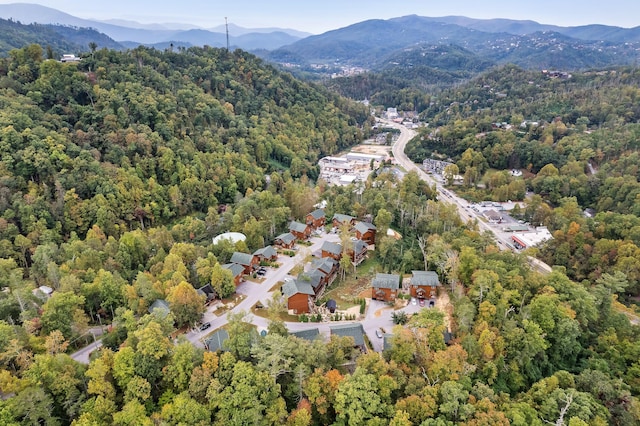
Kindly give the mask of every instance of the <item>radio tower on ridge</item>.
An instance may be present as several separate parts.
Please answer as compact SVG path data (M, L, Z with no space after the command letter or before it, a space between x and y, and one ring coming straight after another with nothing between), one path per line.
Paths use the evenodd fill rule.
M226 36L226 47L228 53L229 51L229 33L227 17L225 17Z

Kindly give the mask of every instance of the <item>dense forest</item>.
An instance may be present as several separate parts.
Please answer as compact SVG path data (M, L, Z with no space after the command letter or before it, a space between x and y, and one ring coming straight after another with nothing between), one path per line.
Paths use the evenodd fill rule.
M93 49L79 65L44 60L41 47L33 45L13 52L0 65L0 269L0 424L148 425L269 424L310 425L510 425L632 425L640 422L640 345L637 326L631 324L620 303L638 283L622 253L632 256L635 243L622 234L632 219L612 210L592 224L598 232L611 232L612 265L580 278L568 264L545 276L531 270L524 255L499 250L490 236L461 221L454 208L437 201L436 190L412 172L401 179L383 167L357 186L330 187L317 179L316 159L336 153L366 138L373 122L367 108L277 71L246 52L206 48L159 51L141 48L125 52ZM221 267L235 251L255 250L267 244L294 219L302 219L319 200L327 200L326 214L341 213L371 219L378 228L374 257L380 273L435 269L451 302L449 311L425 309L394 329L389 348L381 354L355 351L350 337L312 342L289 335L279 316L270 316L268 333L262 337L241 312L229 315L227 352L207 352L176 335L176 329L193 323L205 309L195 289L209 283L223 296L235 291ZM555 112L539 135L550 135L550 151L558 151L554 129L567 129L556 137L587 141L580 151L567 140L556 165L530 165L536 179L565 176L552 171L579 162L587 179L587 160L600 173L611 161L595 162L597 149L587 142L620 137L619 151L608 151L613 159L631 149L632 116L615 118L635 92L621 84L633 80L635 70L620 70L613 74L622 83L607 83L612 74L578 77L603 85L602 96L618 87L605 120L580 120L589 133L569 131L571 106ZM461 168L497 168L485 146L449 147L438 139L459 121L472 122L476 113L460 107L454 113L427 110L432 124L416 141L416 147L454 157ZM576 195L562 193L557 201L545 196L529 206L541 221L553 221L558 242L562 232L574 239L585 232ZM68 355L91 338L89 327L103 322L112 326L87 367ZM523 79L522 87L551 84L543 77L508 68L485 76L502 93L496 82ZM491 130L493 121L523 121L505 105L492 116L482 108L487 137L510 134ZM225 231L241 231L248 237L245 242L211 244L211 237ZM447 141L483 143L472 124ZM169 301L171 315L148 314L148 308L157 298ZM37 297L31 291L42 284L56 290L49 300ZM582 87L577 79L566 83L566 96ZM591 147L594 157L571 155ZM387 235L389 227L403 234L401 240ZM448 102L444 94L433 100L434 106ZM535 152L541 138L529 138ZM445 330L455 337L445 342Z

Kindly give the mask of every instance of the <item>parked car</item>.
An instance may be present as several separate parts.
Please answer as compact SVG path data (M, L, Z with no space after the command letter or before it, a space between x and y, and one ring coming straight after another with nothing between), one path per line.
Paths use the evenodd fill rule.
M425 305L425 299L421 299L423 298L419 299L419 305L420 307L424 307Z
M376 328L375 333L378 338L383 338L383 334L381 330Z
M210 322L206 322L202 324L201 324L199 328L201 332L211 327L211 323Z
M417 301L416 298L412 298L411 300L411 304L413 305L417 305Z

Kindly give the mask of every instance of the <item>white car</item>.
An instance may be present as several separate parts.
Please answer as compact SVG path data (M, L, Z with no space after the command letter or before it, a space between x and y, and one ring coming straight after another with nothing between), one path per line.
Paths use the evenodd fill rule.
M417 300L416 298L412 298L411 300L411 304L415 306L416 304L417 306Z

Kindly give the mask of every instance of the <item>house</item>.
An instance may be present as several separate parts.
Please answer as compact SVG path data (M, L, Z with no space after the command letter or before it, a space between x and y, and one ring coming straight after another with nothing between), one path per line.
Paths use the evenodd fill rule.
M148 312L152 314L156 311L161 317L165 317L170 313L170 309L169 304L166 300L160 299L156 299L151 305L148 310Z
M399 288L400 276L396 274L377 273L372 282L372 299L387 302L395 300Z
M358 239L353 241L351 246L348 250L348 253L352 261L356 266L360 264L366 257L368 249L368 245L363 240Z
M328 276L327 274L317 269L312 269L308 271L300 273L297 278L298 281L303 282L310 284L316 296L320 294L324 288L327 282Z
M314 230L325 226L326 221L326 217L323 209L318 209L308 214L307 215L305 221L307 225L311 226Z
M257 258L251 254L239 252L234 252L230 260L230 263L234 263L242 266L244 269L243 273L246 275L252 273L254 269L259 263L258 258Z
M310 307L313 302L315 294L313 287L310 283L302 280L289 280L284 283L281 289L282 293L287 301L287 309L291 311L295 314L310 313Z
M225 343L229 338L228 332L224 329L220 329L212 334L206 339L204 340L204 344L207 350L212 352L223 351L227 351Z
M339 228L344 225L348 225L350 228L355 222L355 218L349 215L342 214L338 213L335 213L332 219L333 226Z
M77 62L81 60L81 58L77 57L73 54L63 54L60 60L60 62L66 63L67 62Z
M357 239L364 241L368 244L375 244L376 230L377 229L373 224L361 221L356 223L355 228L355 235Z
M354 342L354 346L359 348L362 352L366 352L366 347L364 339L364 330L362 324L358 323L353 324L347 324L334 326L330 326L331 335L334 335L344 337L349 337L353 338Z
M274 243L277 246L283 249L291 249L294 247L296 238L295 237L292 233L283 233L275 238Z
M301 223L296 221L292 221L289 226L290 233L294 235L296 239L300 240L304 240L308 239L311 234L311 227L306 224Z
M412 277L410 281L410 293L412 297L423 299L429 299L437 296L437 287L441 286L437 273L433 271L412 271Z
M342 247L340 244L328 241L324 241L321 247L321 258L331 258L337 261L339 261L341 257L342 253Z
M217 293L216 292L211 285L212 284L207 284L197 289L198 296L199 295L206 297L205 298L205 304L209 303L217 297Z
M321 336L318 328L311 328L313 329L302 330L289 333L293 336L310 341L312 341L323 337Z
M222 265L222 267L231 271L233 277L234 283L237 287L240 284L244 275L244 267L241 265L234 263L227 263L229 264Z
M332 258L323 258L321 259L315 259L312 263L312 268L317 270L321 272L325 275L325 285L329 285L333 282L337 275L338 267L339 265L337 261Z
M491 223L501 223L503 218L502 217L498 212L492 209L488 210L487 210L482 213L485 218Z
M276 250L272 246L268 246L257 250L253 253L254 258L258 258L258 263L263 262L272 262L277 260L278 254Z
M54 291L51 287L43 285L33 290L32 289L32 294L37 297L43 301L45 301L51 297Z

